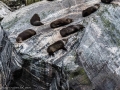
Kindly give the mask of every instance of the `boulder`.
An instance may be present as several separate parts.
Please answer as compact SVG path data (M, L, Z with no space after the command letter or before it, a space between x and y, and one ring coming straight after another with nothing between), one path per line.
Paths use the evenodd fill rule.
M11 12L9 7L1 1L0 2L0 21L8 14Z
M40 61L42 60L49 63L54 64L60 67L65 67L67 71L69 71L71 77L72 72L73 72L79 68L84 68L84 69L86 73L79 75L74 75L76 76L72 78L75 80L80 78L80 81L76 82L77 84L74 85L74 81L72 89L75 85L75 90L88 90L87 85L85 88L81 85L85 85L89 84L91 90L93 89L98 90L119 90L120 88L119 84L120 82L120 65L119 61L120 47L119 49L120 43L119 39L120 37L119 32L120 24L119 26L120 20L119 21L120 15L120 6L119 1L108 5L101 3L100 2L100 0L93 0L89 1L83 0L59 0L57 1L50 2L46 1L42 1L22 8L12 13L11 13L4 18L1 24L2 24L4 30L6 30L8 37L10 40L14 45L17 51L23 59L31 60L36 59ZM56 52L54 57L50 57L47 52L47 47L56 41L61 39L68 39L68 41L65 46L67 48L67 52L61 50L57 52ZM82 24L86 27L85 28L84 30L71 35L67 37L63 38L60 36L59 31L63 28L70 25L74 25L75 24ZM68 25L54 29L50 29L50 23L53 21L63 17L67 17L71 18L75 21L74 22ZM16 43L16 39L17 35L27 29L32 29L36 31L37 33L38 34L28 39L22 43ZM87 17L83 18L81 12L86 8L95 4L100 3L100 7L99 10ZM30 24L30 21L31 17L36 13L40 16L41 20L41 22L45 24L44 26L35 27ZM87 74L88 78L86 80L86 75ZM70 78L70 84L72 85L71 80ZM85 80L82 80L82 78L85 78ZM91 83L89 82L92 82L92 86L91 88ZM79 69L78 72L76 73L79 73Z
M7 88L10 83L10 82L12 79L12 73L16 70L20 69L22 64L22 60L17 53L13 45L8 38L7 34L6 33L3 29L2 30L0 26L0 72L1 70L0 77L0 83L1 81L0 86L2 86L1 89L2 90L6 88Z

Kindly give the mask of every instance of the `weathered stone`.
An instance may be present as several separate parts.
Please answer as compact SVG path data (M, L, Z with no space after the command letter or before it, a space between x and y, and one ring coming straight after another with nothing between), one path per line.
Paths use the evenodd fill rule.
M10 81L12 78L11 74L16 70L21 68L22 62L21 58L18 56L16 51L13 45L8 38L6 32L1 29L1 26L0 28L0 68L1 74L0 72L1 76L0 74L1 77L0 77L2 81L0 81L2 85L1 86L3 87L0 87L2 89L0 90L7 88L10 83Z
M5 17L5 16L11 12L9 7L1 1L0 2L0 22L1 20L1 19Z
M64 0L60 1L50 2L45 1L39 2L23 8L12 13L5 18L3 19L2 24L3 28L7 31L8 36L13 44L14 44L17 50L17 52L21 53L22 58L30 60L31 59L38 59L43 60L47 62L51 62L61 67L66 67L68 71L69 70L72 71L76 69L82 64L89 78L96 90L108 90L110 87L110 90L119 90L120 88L119 84L120 82L120 63L119 59L120 53L120 39L119 41L120 35L120 30L119 32L120 24L120 12L120 5L118 1L116 0L115 4L105 5L107 4L100 3L100 9L96 12L85 18L84 19L81 15L81 11L90 6L100 2L100 0L83 1L81 0ZM65 38L68 38L68 43L67 41L66 47L68 51L66 52L65 52L61 50L55 53L55 57L49 57L46 51L47 47L51 44L60 39L64 39L59 35L59 30L63 28L64 27L62 27L55 29L51 29L49 25L50 23L52 23L50 22L63 17L68 17L74 19L74 22L70 24L82 24L86 27L85 28L82 32L78 32L67 37ZM29 28L34 30L38 33L35 36L25 41L21 44L17 44L15 41L16 38L19 33ZM41 22L42 22L46 25L38 27L34 27L30 25L30 18L36 13L38 13L41 18ZM82 87L80 87L76 86L76 88L82 89ZM77 63L79 59L80 63Z

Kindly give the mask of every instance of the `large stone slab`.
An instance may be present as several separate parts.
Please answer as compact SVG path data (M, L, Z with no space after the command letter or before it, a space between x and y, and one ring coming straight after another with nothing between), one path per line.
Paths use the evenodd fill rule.
M8 36L16 48L17 52L21 54L22 58L30 60L31 59L37 59L45 61L51 63L53 63L61 67L66 67L68 71L76 70L79 66L80 65L82 64L90 80L95 88L95 90L118 90L120 89L119 85L120 81L120 62L119 64L120 47L119 49L120 44L119 40L120 36L119 34L120 32L119 27L120 29L120 19L119 21L120 15L119 13L120 9L119 2L116 0L115 4L108 4L108 5L101 3L100 4L100 9L96 12L87 17L83 18L81 15L81 11L90 6L96 3L100 2L100 0L94 0L86 2L86 1L77 0L76 2L73 0L64 0L60 1L50 2L45 1L39 2L23 8L14 12L9 15L4 19L3 18L2 24L3 28L7 31ZM49 25L51 21L53 21L56 19L57 19L64 17L69 17L74 19L74 22L70 24L83 24L86 28L81 32L76 33L71 35L67 37L68 41L65 47L66 47L68 51L66 52L61 50L55 53L55 57L51 57L47 54L46 50L48 46L58 40L63 39L59 34L59 30L63 28L64 27L62 27L55 29L51 29ZM20 44L16 43L16 38L18 34L27 29L34 29L37 33L38 34ZM36 13L38 13L41 18L41 21L45 24L44 26L36 27L33 26L29 23L31 16ZM77 62L80 61L80 63Z

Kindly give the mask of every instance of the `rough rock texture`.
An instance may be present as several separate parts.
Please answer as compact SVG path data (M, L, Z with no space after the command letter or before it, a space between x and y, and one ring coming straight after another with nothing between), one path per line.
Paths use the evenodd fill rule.
M68 81L67 74L64 70L64 68L61 68L53 64L46 63L46 62L35 59L30 61L26 60L22 60L24 61L22 67L22 69L20 69L16 70L13 74L14 76L9 85L9 90L13 89L21 90L25 89L26 90L65 90L63 89L68 90L69 86ZM11 89L10 88L11 86Z
M10 81L12 78L12 72L14 72L16 70L21 68L22 61L20 57L18 56L16 51L13 45L8 38L6 33L4 33L6 32L2 30L0 26L0 77L2 81L0 81L1 82L1 86L2 86L1 88L0 86L1 90L7 88L8 84L9 86Z
M11 12L9 7L7 5L0 1L0 19L5 17L5 16Z
M5 32L5 31L0 28L0 38L1 36L0 43L0 89L3 90L24 90L22 89L29 90L61 90L65 89L68 90L69 87L67 74L64 70L64 68L61 68L53 64L50 64L43 61L42 60L40 61L36 59L30 61L26 60L22 60L19 56L20 56L16 51L13 45L8 38L6 33Z
M120 14L118 13L120 9L120 6L114 4L112 5L107 5L101 4L101 7L99 11L94 15L85 19L84 23L86 23L87 24L86 29L86 33L85 33L81 42L81 44L79 47L82 52L81 56L79 56L83 59L81 60L87 72L90 79L94 84L95 85L99 86L100 90L118 90L120 89L119 85L120 81L119 77L120 73L119 53L120 54L119 49L120 51L119 44L120 46L119 37L119 32L120 25L118 24L119 20L119 18L118 20Z
M56 53L55 57L49 57L47 52L46 51L47 47L51 44L60 39L62 39L63 38L59 35L59 31L61 28L54 29L50 29L50 25L49 27L50 22L58 18L61 18L67 16L72 18L75 20L79 17L81 17L80 13L78 13L75 6L75 2L72 0L67 1L69 0L65 0L63 1L59 1L48 3L48 1L44 1L36 3L26 7L22 8L21 9L14 12L9 15L9 19L7 19L7 17L2 21L2 25L3 27L7 32L9 39L10 37L11 42L13 42L15 46L18 51L19 52L23 54L23 58L25 59L34 58L40 58L46 61L53 62L57 64L57 63L61 62L60 58L60 54L62 56L64 55L66 59L70 58L72 59L70 61L74 60L75 57L74 56L71 58L71 55L67 55L67 52L61 51L57 53ZM32 29L36 31L37 33L37 35L36 35L30 39L27 40L20 44L16 43L16 38L18 34L27 29ZM44 26L36 27L31 25L30 22L30 18L36 13L38 13L41 18L41 23L42 21L45 25ZM67 44L68 44L69 47L65 47L68 49L69 52L71 50L71 46L73 46L73 43L75 43L77 40L77 38L72 35L71 39L70 36L67 38L70 38ZM84 32L82 34L80 31L79 36L80 40ZM71 51L72 54L76 53L72 51ZM40 10L39 9L39 8L45 8ZM70 63L65 61L67 65L67 63ZM48 5L49 7L49 8L47 7ZM75 39L74 41L72 40ZM72 43L70 42L73 41ZM33 7L34 5L34 9ZM74 10L74 14L73 12ZM73 17L74 15L74 19Z
M95 86L95 90L119 90L120 88L119 84L120 82L120 61L119 59L120 51L119 45L120 47L120 39L119 41L120 35L120 29L119 31L120 25L119 26L120 20L120 4L118 0L115 1L115 3L107 5L100 3L100 9L96 12L87 17L83 18L81 15L81 11L85 9L85 8L100 2L100 0L93 0L89 1L83 0L58 0L60 1L51 2L45 1L39 2L23 8L14 12L7 16L3 19L2 24L3 28L7 31L8 36L16 48L17 52L21 53L22 58L29 60L32 59L36 59L43 60L47 62L55 64L61 67L66 67L68 71L71 71L70 75L71 77L73 71L83 67L86 73L84 73L80 74L81 73L81 69L77 72L78 74L75 74L75 77L73 77L74 81L78 79L81 81L76 82L74 83L78 83L75 85L70 78L70 85L71 83L72 81L73 86L72 88L77 88L74 90L88 90L88 88L89 87L89 90L93 89ZM74 22L70 24L83 24L86 28L81 32L76 33L66 37L68 40L66 47L68 51L66 52L61 50L55 53L55 57L51 57L47 54L46 50L49 45L62 38L59 33L59 30L63 28L64 27L62 27L55 29L50 29L50 25L49 27L50 22L63 17L69 17L75 20L74 21ZM37 33L38 34L20 44L16 44L15 40L18 34L27 29L34 29ZM45 24L44 26L36 27L30 25L30 18L36 13L38 13L41 18L41 21ZM87 74L90 80L80 80L84 77L85 79ZM83 84L87 85L88 84L90 85L87 87L82 87ZM93 86L92 88L91 87L90 81L92 82ZM82 81L85 83L81 83Z

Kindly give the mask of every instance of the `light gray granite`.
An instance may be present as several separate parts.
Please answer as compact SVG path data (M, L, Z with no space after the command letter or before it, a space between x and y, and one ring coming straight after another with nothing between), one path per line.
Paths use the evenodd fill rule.
M10 14L3 19L2 24L3 27L6 31L9 38L14 45L17 50L17 52L22 54L22 58L27 59L35 59L35 58L46 61L46 62L53 63L61 67L67 67L68 70L75 70L79 67L78 63L74 63L77 59L80 61L84 68L89 78L96 90L119 90L120 88L119 84L120 82L120 58L119 60L120 52L120 23L120 5L118 0L115 1L115 3L106 5L106 4L101 3L100 2L100 0L83 1L81 0L59 0L53 2L43 1L24 7ZM74 22L70 24L82 24L86 27L85 28L84 30L66 37L68 40L65 47L66 47L68 51L66 52L61 50L55 53L55 57L51 57L47 54L46 50L48 46L58 40L63 39L59 34L59 30L63 28L64 27L62 27L55 29L51 29L49 25L51 21L53 21L63 17L69 17L74 19ZM34 29L37 33L38 34L34 36L20 44L16 43L16 38L18 34L27 29ZM100 3L100 4L100 9L96 12L87 17L83 18L81 15L82 10L83 10L88 7L95 4L95 3ZM30 18L36 13L38 13L41 18L41 21L46 25L37 27L30 25Z
M1 1L0 2L0 18L4 18L5 16L11 12L9 7Z

